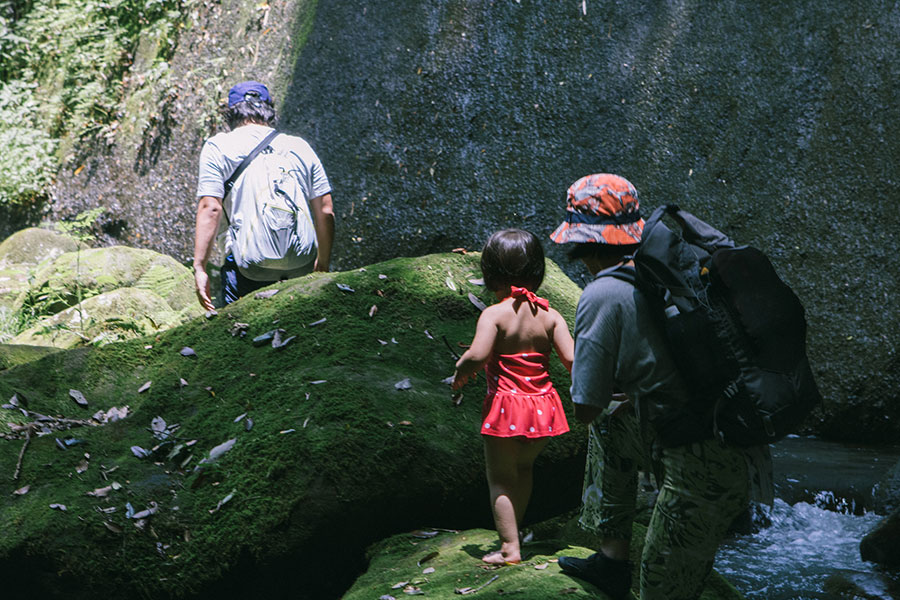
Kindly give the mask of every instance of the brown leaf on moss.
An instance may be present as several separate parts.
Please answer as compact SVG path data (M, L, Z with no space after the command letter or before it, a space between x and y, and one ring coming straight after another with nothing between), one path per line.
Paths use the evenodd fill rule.
M370 318L374 317L374 316L378 311L378 306L373 304L368 313Z
M417 566L421 566L425 563L435 558L439 555L439 551L433 551L422 558L418 561L417 562Z

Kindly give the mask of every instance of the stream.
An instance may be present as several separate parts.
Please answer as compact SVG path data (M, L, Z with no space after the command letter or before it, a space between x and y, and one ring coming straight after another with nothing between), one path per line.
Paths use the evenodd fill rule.
M893 600L900 597L900 577L860 560L859 541L882 517L866 510L871 505L873 485L900 459L900 447L882 448L866 448L793 436L778 443L772 448L776 493L775 506L767 512L772 524L754 534L737 536L723 543L717 556L715 568L750 600L838 600L852 596L839 596L832 590L835 578L855 586L857 598Z

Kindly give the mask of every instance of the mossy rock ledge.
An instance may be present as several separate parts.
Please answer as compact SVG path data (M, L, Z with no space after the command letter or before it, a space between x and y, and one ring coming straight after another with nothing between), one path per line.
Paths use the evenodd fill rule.
M499 548L496 531L481 529L458 531L419 530L394 536L375 545L369 550L370 570L356 582L342 600L401 599L412 593L439 600L453 600L469 594L478 599L494 599L512 596L521 600L542 600L559 597L608 600L608 596L590 583L563 574L558 564L559 556L587 557L595 551L583 545L596 547L596 540L578 529L574 521L557 530L558 538L539 539L523 544L524 557L520 564L494 568L484 565L479 559L485 553ZM713 571L700 600L740 600L743 596L718 574ZM639 561L646 527L636 522L633 527L632 563L634 570L632 574L634 596L639 597Z
M338 598L366 568L365 549L377 541L424 526L460 529L492 526L478 429L484 379L467 387L458 405L443 380L451 374L459 342L470 342L478 313L470 294L489 304L492 294L471 281L480 277L477 254L440 254L416 258L401 258L349 272L310 275L266 288L275 295L249 296L225 308L211 319L200 317L151 337L62 351L0 372L0 520L0 574L5 598L32 597L79 599L99 596L149 598ZM526 521L540 521L574 508L579 503L586 431L570 417L573 432L553 440L536 465L536 490ZM572 323L580 289L554 264L550 263L541 293ZM555 358L550 371L568 409L568 374ZM283 347L253 340L277 328ZM113 420L109 409L127 407L127 417ZM23 425L35 424L26 448Z

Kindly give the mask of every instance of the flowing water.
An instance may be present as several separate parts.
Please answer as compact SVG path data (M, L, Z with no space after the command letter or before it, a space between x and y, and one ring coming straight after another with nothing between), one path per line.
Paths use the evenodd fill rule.
M716 569L732 582L749 600L830 600L855 597L851 595L838 596L833 590L839 581L845 587L853 587L857 598L893 600L900 597L900 578L860 559L859 541L882 517L869 511L873 486L900 457L900 448L859 448L808 438L790 438L773 447L777 499L769 514L771 525L752 535L737 536L722 545L716 560Z

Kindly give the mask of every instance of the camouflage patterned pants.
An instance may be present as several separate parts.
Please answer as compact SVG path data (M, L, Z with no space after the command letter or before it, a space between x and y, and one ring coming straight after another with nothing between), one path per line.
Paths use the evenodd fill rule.
M711 440L662 450L661 464L663 481L648 528L641 560L640 600L692 600L699 597L712 566L718 546L732 521L748 505L749 489L746 463L741 451ZM636 509L637 470L651 470L652 463L650 449L653 436L647 427L642 432L637 417L627 414L610 417L604 414L591 425L580 523L584 528L604 538L629 539Z

